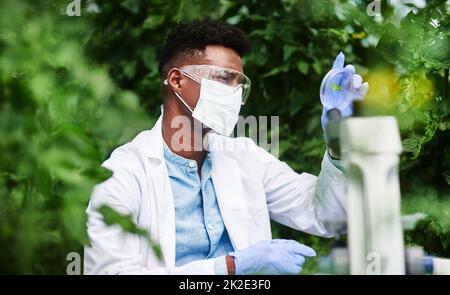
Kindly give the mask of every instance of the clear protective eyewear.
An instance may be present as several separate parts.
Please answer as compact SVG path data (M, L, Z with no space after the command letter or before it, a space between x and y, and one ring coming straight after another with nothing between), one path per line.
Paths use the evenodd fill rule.
M238 91L241 87L242 91L242 100L241 104L244 105L249 95L251 86L251 82L249 78L242 73L238 71L232 69L220 67L212 65L188 65L180 68L180 71L187 76L200 84L202 79L206 79L222 83L223 84L229 86L230 91L233 92Z

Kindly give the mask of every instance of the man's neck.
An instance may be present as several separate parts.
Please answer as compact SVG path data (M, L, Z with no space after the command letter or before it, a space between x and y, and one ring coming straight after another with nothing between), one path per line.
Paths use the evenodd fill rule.
M196 161L200 176L202 164L206 156L206 152L203 146L203 141L205 133L203 128L195 128L192 116L186 116L180 108L179 104L173 103L164 103L164 110L162 120L162 135L163 139L172 152L182 157ZM176 122L178 124L172 124L172 122ZM180 118L184 118L180 121L178 119ZM179 116L185 116L183 117L177 117Z

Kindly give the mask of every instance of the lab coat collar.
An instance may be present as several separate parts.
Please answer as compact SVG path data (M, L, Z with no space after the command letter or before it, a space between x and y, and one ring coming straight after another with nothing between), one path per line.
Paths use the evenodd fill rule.
M143 152L146 157L158 160L162 163L164 155L163 152L163 140L161 126L162 128L162 113L151 130L145 131L149 133L146 144L142 145L144 148Z

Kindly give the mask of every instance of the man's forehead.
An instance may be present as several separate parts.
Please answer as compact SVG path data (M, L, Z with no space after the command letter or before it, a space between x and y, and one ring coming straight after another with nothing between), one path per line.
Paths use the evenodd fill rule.
M239 72L243 72L243 66L241 57L232 49L228 48L218 45L210 45L205 48L204 60L205 64L209 64L226 68L228 68L239 71Z

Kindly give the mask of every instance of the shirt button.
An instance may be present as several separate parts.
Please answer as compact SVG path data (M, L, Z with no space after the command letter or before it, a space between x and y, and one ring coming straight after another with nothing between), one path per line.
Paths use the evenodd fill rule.
M192 168L194 168L196 166L195 161L190 161L189 163L189 167Z
M208 223L207 228L210 230L212 230L212 226L209 224Z

